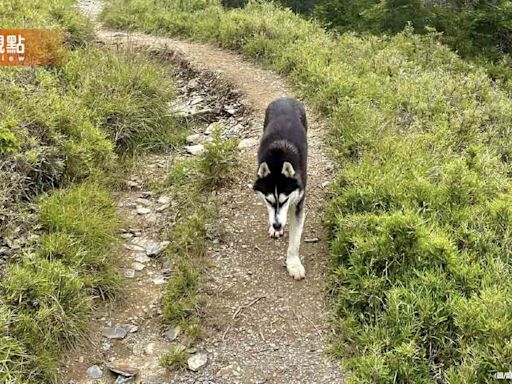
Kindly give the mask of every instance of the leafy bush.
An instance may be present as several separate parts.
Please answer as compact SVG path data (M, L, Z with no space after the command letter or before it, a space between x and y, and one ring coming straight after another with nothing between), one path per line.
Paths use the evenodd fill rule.
M485 65L493 76L500 78L507 83L512 73L507 66L510 62L510 56L512 52L512 3L508 0L491 0L472 2L451 1L435 2L420 0L368 0L355 2L350 0L317 0L314 9L314 15L324 23L340 32L352 31L378 33L394 33L401 32L407 25L411 24L416 33L428 33L431 27L442 33L442 41L450 46L464 56L472 58Z
M511 259L512 251L510 193L512 100L480 68L466 63L440 43L438 34L415 35L410 28L391 37L359 37L349 33L334 38L316 25L271 4L249 4L246 8L226 11L216 4L190 12L169 12L153 5L145 13L135 11L144 1L113 0L103 16L109 24L182 35L205 41L212 41L256 59L286 75L297 85L297 90L330 119L330 142L339 171L331 190L332 196L326 221L331 233L331 294L339 331L333 352L343 358L343 365L351 371L349 382L479 383L494 382L494 372L507 371L512 364L510 342L512 315Z

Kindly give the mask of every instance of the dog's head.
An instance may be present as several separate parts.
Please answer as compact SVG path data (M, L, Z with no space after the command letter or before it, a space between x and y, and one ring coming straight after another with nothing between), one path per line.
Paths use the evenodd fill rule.
M257 180L253 185L253 189L266 205L269 217L269 232L272 237L279 237L283 235L285 226L287 221L287 216L290 205L296 203L302 194L299 181L292 163L286 161L273 167L269 167L267 162L260 163L257 174Z

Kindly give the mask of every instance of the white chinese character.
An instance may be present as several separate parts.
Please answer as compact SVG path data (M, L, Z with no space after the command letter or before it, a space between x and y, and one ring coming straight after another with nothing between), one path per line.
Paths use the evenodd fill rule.
M16 53L20 54L24 54L25 52L25 42L24 44L25 38L22 37L22 35L18 35L18 42L16 46Z
M7 52L8 54L12 54L16 53L16 36L14 35L7 35Z
M4 54L5 52L5 46L4 35L0 35L0 54Z

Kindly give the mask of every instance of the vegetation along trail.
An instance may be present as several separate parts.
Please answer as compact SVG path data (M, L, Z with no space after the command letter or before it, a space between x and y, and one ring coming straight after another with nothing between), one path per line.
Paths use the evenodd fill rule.
M98 28L97 39L105 44L133 50L145 49L182 67L178 84L184 104L175 108L183 112L184 105L216 110L213 117L227 127L224 135L241 139L232 180L211 192L218 210L215 220L209 224L204 273L199 290L205 292L200 312L201 322L199 341L190 343L190 334L171 327L170 334L162 324L160 307L166 280L174 277L176 267L153 258L155 252L174 245L167 243L166 234L170 226L178 223L173 215L176 202L153 187L164 179L172 159L154 155L141 159L131 180L132 190L120 197L119 208L128 223L122 236L124 242L129 291L126 302L110 305L95 315L89 343L69 357L63 368L63 383L114 382L116 376L109 373L107 367L123 372L129 381L130 368L138 369L137 379L144 383L335 383L343 381L335 361L330 361L326 354L330 329L326 296L327 235L321 223L321 210L326 197L325 187L331 179L331 167L323 141L321 122L309 111L309 181L306 205L307 216L301 253L306 270L306 279L298 282L289 277L284 264L287 238L276 241L268 237L266 211L251 189L256 167L256 152L266 106L276 97L292 94L284 80L272 72L259 68L236 55L212 46L136 33L113 32ZM197 123L196 134L190 140L189 152L210 139L212 125ZM101 2L82 1L80 8L94 19L101 10ZM196 372L190 369L178 370L182 356L194 358L199 367ZM169 349L174 352L169 355L171 371L161 367L161 356ZM119 326L123 335L105 335ZM93 380L96 368L104 372L101 378ZM181 153L177 162L187 161L187 154ZM181 329L188 326L181 321Z

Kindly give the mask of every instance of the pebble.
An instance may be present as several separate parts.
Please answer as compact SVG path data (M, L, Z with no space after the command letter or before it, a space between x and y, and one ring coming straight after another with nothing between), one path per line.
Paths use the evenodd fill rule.
M86 372L89 377L93 379L98 379L102 377L103 376L103 372L100 368L99 366L95 365L90 367L89 367Z
M170 204L164 204L158 207L157 207L156 211L158 212L161 212L167 209L168 207L169 209Z
M157 201L160 204L169 204L171 201L171 197L169 196L163 195L159 197Z
M150 261L151 259L144 253L139 253L134 256L134 260L139 263L146 263Z
M194 145L190 145L185 147L186 151L190 154L195 155L197 155L204 151L204 146L201 144L198 144Z
M144 269L145 267L145 265L139 262L135 262L133 263L132 264L132 268L137 271L140 271Z
M142 247L138 245L134 244L124 244L123 246L127 249L133 251L137 251L141 252L146 250Z
M152 280L155 285L161 285L165 284L166 281L164 276L160 275L161 276L158 276Z
M315 237L316 238L307 238L303 241L306 243L316 243L320 241L320 239Z
M180 332L180 327L176 327L171 329L170 329L164 333L164 335L167 339L168 340L172 342L173 341L176 339Z
M108 338L111 339L123 339L125 338L127 334L127 330L121 327L105 327L102 332L103 336Z
M188 367L190 370L195 372L199 370L199 369L207 364L208 358L206 354L204 353L196 353L188 359Z
M169 241L164 241L160 242L151 242L147 244L146 248L146 252L148 256L156 256L160 254L165 248L167 248L170 243Z
M134 278L135 276L135 270L133 269L126 269L124 272L124 276L127 278Z
M186 141L187 143L192 145L197 144L199 144L201 140L201 135L199 134L192 134L186 137Z
M131 180L127 182L127 186L131 188L138 188L139 186L139 184L137 182L133 181L132 182Z
M119 375L121 375L125 377L133 377L139 374L139 369L131 366L127 363L122 361L115 361L108 364L107 365L108 369L113 372Z
M152 211L148 208L144 207L137 207L136 212L138 213L136 214L142 215L146 215L150 213Z
M127 377L120 375L119 375L114 383L115 384L131 384L135 382L134 379L134 377Z

